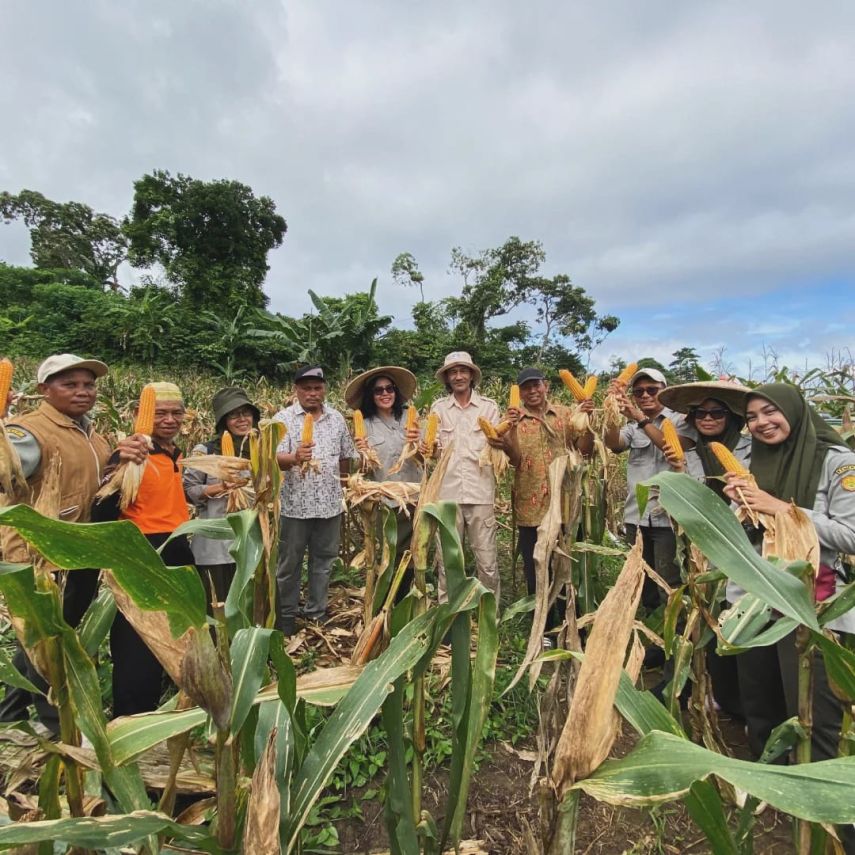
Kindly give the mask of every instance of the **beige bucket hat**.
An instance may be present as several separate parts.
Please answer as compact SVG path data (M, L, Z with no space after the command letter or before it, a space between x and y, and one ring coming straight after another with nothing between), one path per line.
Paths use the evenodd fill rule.
M469 368L474 373L474 380L476 384L480 382L482 372L480 368L474 363L469 353L464 351L456 351L448 354L445 358L443 365L435 374L436 378L442 382L445 382L445 375L448 370L454 367L459 366Z
M416 379L412 372L404 368L396 366L382 366L359 374L348 383L344 395L346 403L353 409L358 408L361 404L363 392L366 383L378 376L388 376L396 386L405 400L410 400L414 393L416 385Z
M690 408L698 405L707 398L713 398L720 401L736 415L744 416L747 397L752 391L749 387L726 381L702 381L675 386L664 389L659 392L658 399L664 406L681 413L687 413Z

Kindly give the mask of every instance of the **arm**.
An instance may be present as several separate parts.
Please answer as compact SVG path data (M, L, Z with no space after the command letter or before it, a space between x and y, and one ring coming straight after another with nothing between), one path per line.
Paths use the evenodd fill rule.
M813 509L803 509L810 517L815 525L820 543L822 547L847 554L855 554L855 455L834 455L834 459L826 459L824 465L825 469L817 491L816 501Z

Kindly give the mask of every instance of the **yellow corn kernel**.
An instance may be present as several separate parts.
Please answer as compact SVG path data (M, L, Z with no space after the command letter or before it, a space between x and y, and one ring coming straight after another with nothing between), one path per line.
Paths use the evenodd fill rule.
M154 429L154 423L156 403L156 392L153 386L147 384L141 391L138 405L138 409L134 427L134 433L151 436Z
M504 420L495 426L495 432L497 437L501 437L510 430L513 424L510 420Z
M363 414L358 408L353 411L353 420L354 438L359 439L364 439L366 436Z
M313 441L313 437L314 421L313 416L309 413L305 413L301 439L301 445L310 445Z
M726 472L733 473L744 476L748 475L749 471L738 461L730 450L724 444L717 442L710 442L709 447Z
M233 439L229 431L224 431L221 440L221 454L225 456L235 457L235 449Z
M594 395L596 391L598 383L598 379L597 375L589 375L587 378L583 388L584 395L586 400L590 400Z
M625 386L630 380L634 374L638 371L638 367L637 363L633 362L627 365L620 373L616 379L617 382Z
M498 437L495 426L486 419L482 417L478 417L478 423L481 430L488 438L495 439Z
M682 461L685 455L678 436L675 426L668 418L664 418L662 424L661 428L666 446L672 453L676 457L677 461Z
M430 413L427 422L424 440L427 447L431 450L436 442L439 428L439 417L437 413Z
M568 369L561 369L558 374L577 402L585 400L583 387L579 383L573 374Z
M520 398L520 390L518 384L513 384L510 389L508 404L509 408L520 408L521 399Z
M13 373L13 364L7 357L0 361L0 416L5 411L7 398L11 389Z
M418 427L418 409L411 403L407 411L407 416L406 429L410 430Z

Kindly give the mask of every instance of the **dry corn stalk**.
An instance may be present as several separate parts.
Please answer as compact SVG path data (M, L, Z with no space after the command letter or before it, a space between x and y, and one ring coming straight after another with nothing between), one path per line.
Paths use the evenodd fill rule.
M254 503L255 494L251 482L250 460L234 456L206 454L197 454L178 461L178 465L185 468L195 469L220 480L223 486L223 494L227 499L227 513L231 513L251 507Z
M394 465L389 469L388 474L393 475L399 473L406 462L418 455L418 445L416 441L407 440L398 459ZM417 408L413 404L409 404L407 412L406 427L407 431L418 429L419 425Z
M124 510L136 500L148 460L148 456L142 463L129 461L118 463L109 480L96 492L96 501L101 501L111 495L118 493L120 509ZM147 384L141 391L133 433L143 435L149 448L153 448L152 437L156 404L156 392L153 386Z
M664 418L661 426L664 442L666 447L671 453L678 463L682 463L685 459L685 455L676 429L673 423L667 417Z
M569 713L556 750L552 773L552 779L560 801L573 783L590 775L607 757L616 737L619 720L614 704L621 672L624 665L645 575L640 536L629 555L617 580L597 610L585 651L585 657L580 669Z
M363 415L360 409L353 410L353 431L355 440L364 440L366 445L365 449L358 448L360 456L360 471L367 473L375 471L381 467L381 462L375 449L367 443L367 438Z

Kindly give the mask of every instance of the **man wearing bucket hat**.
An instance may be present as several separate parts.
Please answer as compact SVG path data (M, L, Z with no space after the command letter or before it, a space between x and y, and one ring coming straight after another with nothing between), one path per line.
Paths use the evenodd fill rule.
M496 402L479 394L475 388L480 380L482 372L466 351L456 351L447 355L435 377L444 383L449 394L433 403L431 411L439 416L438 450L453 444L451 459L441 486L439 498L457 502L457 525L462 540L465 534L474 555L478 579L499 598L500 586L496 549L495 480L491 466L481 466L480 458L487 441L478 424L479 417L497 425L501 414ZM439 562L438 594L441 601L447 599L444 566Z
M627 494L624 517L626 536L629 543L633 544L639 531L642 537L645 560L672 588L680 583L680 573L676 558L676 540L668 516L659 505L654 495L650 495L642 518L636 498L636 485L671 467L663 452L664 440L661 427L666 417L673 423L687 448L694 444L696 433L683 416L663 406L658 397L659 393L667 387L667 380L660 370L652 368L641 368L633 375L628 386L628 394L619 386L613 384L611 390L619 400L622 412L629 422L624 427L607 429L603 437L606 447L617 454L629 450L627 469ZM650 580L646 578L642 600L648 608L654 608L664 601L664 594Z
M249 435L260 419L260 410L250 400L244 390L234 385L218 390L213 397L212 406L215 422L215 438L207 443L201 443L193 448L192 455L222 453L222 436L227 431L232 437L236 455L249 458ZM229 551L233 541L204 537L198 534L193 537L191 545L196 565L206 583L209 575L213 585L213 593L221 603L225 600L235 572L235 562ZM187 466L183 473L183 484L186 498L196 508L196 518L213 519L226 517L228 503L223 483L214 475Z

